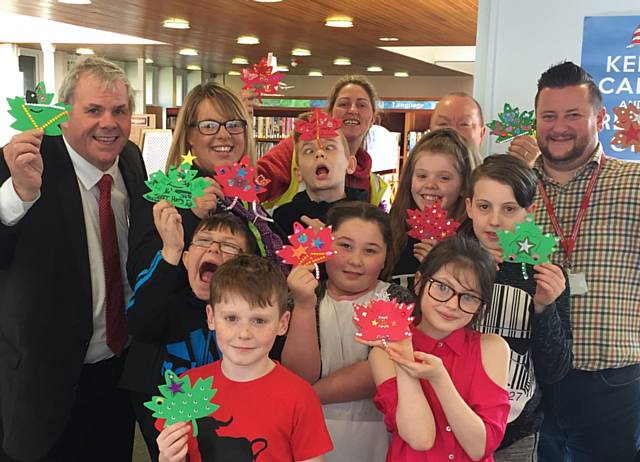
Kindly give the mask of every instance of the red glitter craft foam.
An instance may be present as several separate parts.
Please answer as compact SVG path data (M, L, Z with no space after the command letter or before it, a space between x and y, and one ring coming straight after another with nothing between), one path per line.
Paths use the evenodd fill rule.
M395 300L376 299L369 301L366 305L353 303L355 314L353 319L358 328L357 337L367 341L385 340L386 341L397 341L410 337L411 333L409 327L415 318L411 314L415 304L409 304L399 303Z

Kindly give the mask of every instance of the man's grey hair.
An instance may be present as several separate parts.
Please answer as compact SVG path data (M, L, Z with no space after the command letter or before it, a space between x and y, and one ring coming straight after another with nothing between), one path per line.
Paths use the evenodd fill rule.
M74 93L78 80L82 74L88 73L94 76L108 88L114 90L118 81L122 81L126 87L128 98L129 111L133 114L135 106L135 97L133 89L123 69L114 63L103 58L92 56L84 56L79 58L65 76L59 89L58 97L60 101L69 104L73 104Z

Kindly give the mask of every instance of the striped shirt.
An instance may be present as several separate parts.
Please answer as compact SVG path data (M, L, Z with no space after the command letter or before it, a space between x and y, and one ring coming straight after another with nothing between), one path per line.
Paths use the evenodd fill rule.
M588 290L585 295L571 297L571 314L573 325L573 368L592 371L625 366L640 363L640 286L638 276L640 269L640 165L611 158L607 158L596 184L584 219L579 230L571 260L573 273L585 272ZM545 188L566 238L570 237L584 193L603 153L599 145L591 158L566 185L560 185L543 172L541 156L534 167ZM536 221L545 232L556 234L538 189L536 196ZM559 250L551 257L554 263L561 264L566 261L566 253L560 245Z

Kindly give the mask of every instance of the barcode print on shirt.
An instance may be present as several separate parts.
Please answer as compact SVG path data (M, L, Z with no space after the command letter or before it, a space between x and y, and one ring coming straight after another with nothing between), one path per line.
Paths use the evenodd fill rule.
M512 338L525 339L530 337L530 332L529 325L530 321L529 314L529 308L532 298L528 293L521 289L506 285L498 284L494 284L492 300L491 305L483 319L478 323L477 330L483 333L495 333L503 337Z
M533 395L535 390L535 377L530 350L522 355L512 349L510 357L509 377L507 386L509 391L509 398L511 406L508 422L515 420L520 414Z

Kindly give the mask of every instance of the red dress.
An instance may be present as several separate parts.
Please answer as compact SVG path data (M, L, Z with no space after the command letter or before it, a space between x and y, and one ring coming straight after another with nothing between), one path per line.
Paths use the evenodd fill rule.
M504 436L509 409L508 391L499 386L488 377L482 365L479 333L467 328L457 330L444 339L435 340L412 326L413 335L412 340L414 350L432 354L441 358L456 388L463 399L484 422L486 430L486 443L484 456L481 462L493 462L493 454ZM386 458L386 462L413 462L472 461L457 441L450 427L437 397L429 382L425 380L420 381L424 393L431 407L435 419L436 435L434 445L429 451L415 451L399 436L396 421L396 411L398 402L396 377L392 377L378 386L374 402L384 415L387 429L392 435L392 441Z

